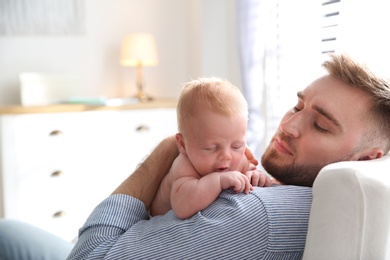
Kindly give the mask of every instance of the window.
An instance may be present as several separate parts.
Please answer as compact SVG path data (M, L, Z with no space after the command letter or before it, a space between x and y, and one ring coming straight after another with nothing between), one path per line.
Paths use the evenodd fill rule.
M340 19L340 10L341 0L330 0L328 1L323 1L321 10L322 15L321 24L321 48L323 56L323 60L326 60L328 58L328 54L335 52L337 43L338 34Z

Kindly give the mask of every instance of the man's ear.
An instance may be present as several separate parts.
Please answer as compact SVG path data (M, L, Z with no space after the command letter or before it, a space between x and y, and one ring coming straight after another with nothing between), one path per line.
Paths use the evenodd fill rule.
M367 150L361 151L361 155L360 153L358 161L366 160L370 160L380 158L384 155L382 154L384 154L382 149L380 148L372 148Z
M184 139L182 135L183 134L177 133L175 136L177 145L180 153L185 154L183 155L187 155L185 145Z

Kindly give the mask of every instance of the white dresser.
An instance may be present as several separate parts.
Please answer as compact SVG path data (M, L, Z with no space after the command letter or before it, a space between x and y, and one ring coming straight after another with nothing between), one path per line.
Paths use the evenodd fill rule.
M48 107L0 109L0 136L1 140L0 151L0 217L19 219L47 230L69 241L75 238L79 229L95 206L106 197L127 177L131 174L137 165L154 147L163 138L176 133L177 129L176 122L175 101L160 102L156 101L149 104L136 104L123 107L56 106Z

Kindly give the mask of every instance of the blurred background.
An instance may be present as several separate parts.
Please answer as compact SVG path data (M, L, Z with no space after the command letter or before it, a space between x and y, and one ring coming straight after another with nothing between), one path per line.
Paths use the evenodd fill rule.
M223 77L241 87L250 105L251 118L248 138L257 148L265 146L284 112L294 104L296 92L304 87L321 72L321 64L328 52L347 52L371 64L386 74L388 66L390 40L389 33L390 17L386 13L390 8L387 0L299 0L295 1L281 0L82 0L0 0L0 105L10 105L21 104L20 73L27 72L76 75L79 82L69 89L69 95L84 97L127 97L136 93L136 68L120 65L121 47L126 36L133 33L149 33L155 38L158 60L158 65L143 67L145 91L157 98L176 98L180 92L182 84L191 79L209 76Z
M377 72L389 78L390 42L389 0L111 0L0 0L0 217L19 219L40 227L71 241L76 238L78 230L92 209L128 176L138 164L163 137L176 133L176 103L183 84L192 79L212 76L225 78L240 87L249 105L249 116L247 142L256 157L260 158L285 112L294 106L297 99L296 94L324 72L320 66L330 53L344 52L368 64Z

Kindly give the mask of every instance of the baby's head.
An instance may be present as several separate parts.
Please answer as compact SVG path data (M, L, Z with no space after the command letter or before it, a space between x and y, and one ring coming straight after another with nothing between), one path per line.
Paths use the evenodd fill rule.
M213 113L229 117L240 115L248 119L248 106L246 101L239 88L234 85L227 80L213 77L209 78L202 78L188 82L184 86L181 93L177 107L178 128L180 133L185 132L185 127L192 118L205 113Z
M243 159L246 146L246 133L248 117L248 109L246 101L239 89L228 81L216 78L203 78L186 83L184 87L178 103L177 111L179 131L176 138L180 152L187 156L198 173L202 176L211 172L220 171L227 171L238 170Z

